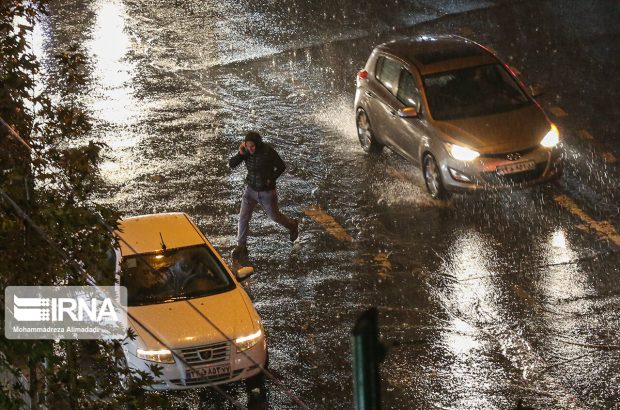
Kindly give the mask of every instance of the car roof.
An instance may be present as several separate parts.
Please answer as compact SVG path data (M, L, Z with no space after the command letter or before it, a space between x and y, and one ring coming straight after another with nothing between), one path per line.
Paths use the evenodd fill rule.
M379 45L377 49L415 65L422 75L480 65L498 63L498 59L486 48L466 38L454 35L443 35L441 36L423 36L392 41Z
M162 250L161 241L162 237L168 250L169 249L204 244L205 242L202 236L189 219L185 213L162 213L158 214L145 215L127 218L120 221L116 234L122 238L119 242L120 249L123 256L127 256L136 254L156 252Z

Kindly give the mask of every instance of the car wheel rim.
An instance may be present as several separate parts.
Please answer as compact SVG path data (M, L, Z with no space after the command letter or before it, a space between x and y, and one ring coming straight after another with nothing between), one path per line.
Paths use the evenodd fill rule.
M357 128L359 140L362 146L366 151L370 147L371 141L371 135L370 125L366 114L362 112L358 117L358 124Z
M439 189L439 171L437 166L434 160L430 156L426 162L425 173L425 177L426 184L432 196L435 197L438 195Z

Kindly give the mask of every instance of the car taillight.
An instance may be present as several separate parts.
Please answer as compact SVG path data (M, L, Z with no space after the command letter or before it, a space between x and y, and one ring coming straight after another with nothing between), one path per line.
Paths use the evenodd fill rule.
M364 68L357 73L357 80L356 78L357 87L360 87L361 83L361 81L367 78L368 74L368 73Z

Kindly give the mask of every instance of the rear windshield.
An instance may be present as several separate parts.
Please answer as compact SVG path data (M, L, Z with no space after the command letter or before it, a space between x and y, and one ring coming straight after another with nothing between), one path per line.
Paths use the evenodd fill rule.
M127 286L128 294L128 306L154 304L170 301L194 298L223 292L236 288L234 283L225 269L207 246L200 245L196 246L167 250L164 254L143 254L123 258L121 265L121 285Z
M423 81L431 114L435 120L447 120L494 114L514 110L533 103L521 89L516 81L501 64L490 64L423 76Z

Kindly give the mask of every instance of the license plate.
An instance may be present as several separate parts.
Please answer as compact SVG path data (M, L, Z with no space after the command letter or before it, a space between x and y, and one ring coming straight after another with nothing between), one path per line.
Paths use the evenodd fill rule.
M498 175L503 175L522 172L531 170L535 169L536 166L534 161L521 161L523 162L518 162L496 167L496 171Z
M207 377L217 377L230 374L230 365L222 365L218 366L214 366L199 368L186 371L186 379L191 379Z

